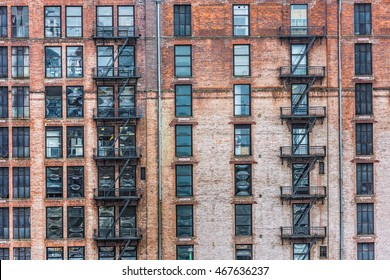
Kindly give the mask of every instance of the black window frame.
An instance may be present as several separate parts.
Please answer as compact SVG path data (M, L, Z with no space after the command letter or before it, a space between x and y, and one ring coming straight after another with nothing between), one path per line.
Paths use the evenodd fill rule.
M114 34L114 9L112 5L97 5L96 8L96 26L95 24L96 30L96 35L100 37L101 36L107 37L105 36L112 37ZM109 26L102 25L98 25L99 19L99 17L103 17L103 18L107 17L107 18L111 17L111 25ZM111 16L103 16L99 15L99 8L111 8Z
M371 35L372 29L372 14L371 3L355 3L354 6L354 34L357 35Z
M356 208L357 210L357 235L372 235L375 233L374 224L374 204L372 203L358 203Z
M68 126L67 129L67 158L83 158L84 156L84 127L82 126ZM72 143L72 139L76 139L77 145L73 145ZM78 153L79 150L81 145L81 154ZM80 138L81 140L81 144L79 143ZM73 151L74 150L77 152L73 153Z
M9 151L10 153L9 146L9 134L8 127L0 127L0 159L5 159L9 158Z
M192 34L192 26L191 28L192 22L191 5L185 4L181 5L174 5L174 36L180 37L183 36L191 36Z
M13 127L12 130L12 157L15 158L30 158L30 127Z
M31 260L31 248L29 247L14 247L13 250L13 259L16 260Z
M175 77L180 78L188 78L192 77L192 45L175 45L174 48L174 73ZM189 57L190 61L189 65L185 64L186 65L178 65L178 64L177 60L180 58L187 58L185 57ZM189 46L189 54L178 54L179 51L177 50L180 48L188 48ZM179 74L178 71L179 68L184 68L186 69L186 73L185 74ZM187 74L187 71L188 72L190 73Z
M62 11L61 6L45 6L44 9L44 37L47 38L61 38L62 36ZM47 16L47 10L51 9L59 9L59 15L51 16ZM50 18L52 18L57 22L55 23L59 23L59 26L52 26L50 20ZM50 22L50 25L48 25L48 22ZM49 35L51 31L52 35ZM57 10L56 13L58 12Z
M84 181L85 171L84 166L67 166L67 198L76 198L76 199L85 197L84 196L84 188L85 190Z
M8 118L9 114L8 105L9 104L8 99L8 87L4 86L0 86L0 118Z
M9 248L0 248L0 260L10 260L10 255Z
M30 239L31 237L31 225L30 221L31 217L31 211L29 207L14 207L13 210L13 239Z
M251 244L236 244L235 247L235 260L253 260L253 245Z
M8 59L8 47L4 46L1 46L0 49L0 78L8 78L8 64L9 66Z
M373 123L356 123L355 129L356 139L356 155L373 155Z
M30 198L31 186L31 178L30 167L13 167L13 190L12 195L13 199L28 199Z
M252 139L251 134L252 133L250 124L235 124L234 127L234 155L237 156L251 156L252 154L252 147L251 143ZM248 137L249 135L249 143L238 143L238 136L243 136L241 135ZM249 133L244 134L242 133L238 134L237 130L239 129L249 129ZM238 153L237 150L238 149L246 148L247 147L249 148L247 153L241 153L243 152Z
M192 115L192 85L190 84L182 84L178 85L175 85L175 116L178 117L191 117ZM190 98L182 104L182 100L179 100L179 97L186 98ZM183 112L182 114L178 113L182 111ZM183 92L186 91L185 93Z
M194 245L176 245L176 260L194 260ZM185 255L183 254L182 256L182 253L189 253Z
M130 36L135 36L135 6L133 5L118 5L117 8L117 18L118 36L123 36L121 35ZM132 10L129 15L121 15L120 10L122 8L126 8L128 7L132 9ZM129 25L121 25L121 18L128 18L131 24Z
M12 6L11 9L11 32L12 38L28 38L29 36L29 7L27 6ZM22 14L21 16L22 20L20 20L20 15L18 15L18 9L19 9L22 8ZM21 22L24 23L20 26L15 24L13 24L17 22ZM26 18L25 17L27 17L27 21ZM26 23L27 22L27 24L23 24ZM27 15L26 13L27 10Z
M45 46L45 78L62 78L62 46ZM53 66L52 64L54 61L59 62L58 65ZM56 54L54 56L52 52L49 56L48 54L48 50L50 50Z
M310 260L311 251L310 244L308 243L294 243L293 246L293 260ZM308 252L307 254L299 252L300 253L296 252L295 246L297 245L302 245L307 246L308 250ZM305 258L300 258L300 257L304 257Z
M234 84L233 89L233 98L234 108L233 112L234 116L238 116L243 117L251 116L251 85L249 84ZM237 103L236 100L237 96L242 98L242 96L247 96L248 100L247 105L242 99L238 100L242 103ZM243 93L243 88L245 89L246 86L248 90L248 93ZM238 87L241 87L240 93L238 95ZM240 112L245 112L243 113L238 113Z
M63 207L61 206L53 206L49 207L46 207L46 239L54 240L63 239L64 237L64 228L63 230L64 225L64 221ZM61 211L61 216L50 216L54 213L50 213L49 209L51 210L60 209ZM58 230L58 234L56 235L52 235L49 231L51 221L52 223L53 221L53 230ZM52 222L50 219L53 219Z
M70 239L81 239L85 238L85 207L83 206L68 206L67 209L67 238ZM73 223L72 222L72 218L74 218ZM78 221L75 219L79 219ZM74 232L75 230L76 228L76 232Z
M356 83L355 86L355 109L356 115L372 115L373 113L373 94L372 89L373 91L372 83Z
M233 47L233 76L238 77L250 77L251 75L251 58L250 53L251 53L250 49L250 44L234 44ZM239 57L247 57L248 59L248 65L242 64L237 64L236 61ZM239 47L247 47L248 49L248 53L246 54L238 53L238 50L235 49ZM247 72L248 72L246 75L244 70L238 71L239 70L235 68L237 67L246 67L248 68Z
M179 238L190 238L194 237L194 209L193 205L176 205L176 237ZM190 224L187 224L186 220L188 220ZM180 212L184 210L184 214ZM184 231L181 234L180 231Z
M114 246L98 246L98 260L115 260L116 254L116 247ZM104 251L111 254L109 255L102 257L102 252ZM106 250L101 250L104 249Z
M235 196L252 196L252 164L235 164L234 167L234 186L235 186L234 190ZM249 171L248 173L249 175L247 179L243 178L241 179L243 180L239 180L240 178L245 176L245 171ZM239 189L245 186L246 185L248 186L248 190L246 192L242 190Z
M12 46L11 49L11 63L12 67L11 74L12 78L29 78L30 76L30 67L29 56L30 52L28 46Z
M176 178L175 176L176 190L176 196L179 197L192 197L193 195L193 165L191 164L185 164L183 165L176 165L175 168L175 172ZM190 181L190 185L183 185L180 179L180 178L185 177L185 178L189 177ZM182 189L188 189L190 190L179 191ZM190 169L188 170L184 170L188 168ZM183 169L182 171L179 169Z
M97 71L97 75L100 77L113 77L114 74L113 69L108 68L110 67L114 67L114 46L112 45L106 45L102 46L97 46L96 59ZM100 63L104 63L104 61L108 61L107 64L102 64ZM108 52L105 51L110 50L108 55L107 54Z
M30 116L30 88L27 86L15 86L11 88L12 96L12 118L22 119L29 118Z
M66 89L66 114L67 118L83 118L84 116L84 87L82 86L67 86Z
M64 182L63 167L61 166L46 166L45 171L46 193L46 198L49 198L60 199L64 197Z
M192 157L193 155L193 129L192 125L176 125L175 128L175 153L176 157ZM180 137L190 137L190 143L182 144L178 145L178 138ZM178 134L180 133L178 128L182 128L182 129L186 128L188 130L189 128L189 131L183 131L182 134ZM185 151L180 151L181 149L185 149Z
M374 193L374 164L372 163L356 163L356 194L359 195L373 195Z
M64 258L64 248L62 247L46 247L46 260L63 260Z
M5 199L9 198L9 167L0 167L0 199Z
M66 46L66 77L69 78L83 78L84 74L83 69L83 61L84 53L83 46ZM74 54L81 51L81 55L70 55L70 50L75 48ZM75 72L80 72L80 74L72 74L72 72L77 73ZM71 65L75 63L70 62L76 62L76 65Z
M248 4L234 4L232 8L233 20L233 36L238 36L236 37L243 36L250 36L250 5ZM238 8L240 7L247 7L247 13L246 15L236 14L236 9L234 8ZM237 17L246 17L247 19L248 24L247 25L243 24L236 24ZM238 34L237 30L241 30L237 27L247 27L246 34Z
M69 246L67 249L67 259L70 260L85 260L85 247L83 246Z
M47 159L56 158L63 158L63 127L51 126L47 126L45 129L45 156ZM52 146L50 139L57 139L58 145L59 146ZM49 132L59 132L59 135L51 136L53 135L48 135ZM56 152L55 148L56 149L58 150ZM54 154L54 155L51 154L55 153Z
M362 243L357 243L357 260L375 260L375 243L373 242L360 242Z
M358 43L356 44L355 45L355 75L364 76L369 76L373 74L373 63L372 44L370 43Z
M10 235L9 234L10 230L9 225L9 208L7 207L0 207L0 240L8 240Z
M76 38L83 37L83 7L81 6L66 6L65 9L65 27L66 25L65 32L65 36L69 38ZM70 19L71 18L81 18L80 23L81 25L68 26L68 19ZM68 12L69 14L68 9L70 8L79 8L81 12L80 14L82 14L79 16L69 15ZM69 35L69 33L68 29L70 29L71 28L80 29L81 31L79 36L73 36Z
M63 102L62 98L63 98L62 86L46 86L45 89L45 118L49 119L62 118L63 116Z
M1 6L0 9L0 38L8 37L8 15L7 6Z
M252 236L253 234L253 220L252 222L253 216L253 209L252 204L235 204L234 206L235 220L235 236ZM241 217L245 218L246 217L247 220L249 216L249 224L239 221L240 216ZM250 213L244 213L242 214L238 212L247 212L248 209ZM239 227L247 227L247 229L243 230ZM240 207L242 211L238 211L239 209ZM244 207L249 208L245 210ZM250 234L245 234L248 232ZM245 233L240 233L243 232Z

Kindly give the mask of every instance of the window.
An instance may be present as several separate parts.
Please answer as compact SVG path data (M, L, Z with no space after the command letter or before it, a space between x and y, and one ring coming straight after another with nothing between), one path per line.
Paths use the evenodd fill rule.
M5 208L1 207L0 210L0 239L9 239L9 208Z
M250 116L250 85L234 85L234 115L237 116Z
M176 165L176 196L179 197L183 197L192 196L193 194L193 166L191 165Z
M46 118L62 118L62 87L46 87L45 90L45 104L46 108L45 115Z
M68 260L84 260L85 258L85 247L68 247Z
M99 226L98 232L98 236L107 238L110 237L114 237L115 221L115 208L112 206L104 207L106 206L99 206L98 211L98 228ZM99 254L100 256L100 251Z
M249 125L235 125L234 128L234 135L235 155L238 156L244 156L251 155L251 126Z
M84 197L84 167L74 166L68 166L67 169L67 197L70 198L77 198Z
M292 127L292 153L295 155L305 155L309 154L309 132L308 127L302 124L293 124Z
M21 248L14 248L13 254L14 256L14 260L31 260L31 248L23 247L19 247Z
M63 247L47 247L47 260L63 260Z
M62 239L63 237L63 211L62 207L46 207L46 238L49 239Z
M84 117L83 116L83 105L84 101L83 94L83 87L74 86L70 86L66 88L67 100L66 105L67 103L67 117L78 118Z
M136 116L135 99L135 90L134 86L127 86L122 89L119 89L123 91L119 94L119 110L118 115L121 117L125 117ZM114 112L107 111L108 115L109 114Z
M249 34L249 5L233 5L233 32L234 36L248 36Z
M6 87L0 87L0 118L8 118L8 88Z
M68 47L66 48L67 54L67 65L66 63L67 71L67 77L72 78L78 78L83 77L83 47L79 46L77 47Z
M61 7L45 7L44 11L45 13L45 37L53 38L56 37L61 37Z
M307 35L307 30L308 32L307 25L307 5L298 4L297 4L290 5L290 18L291 30L290 28L291 35Z
M8 134L8 127L0 127L0 159L9 158L9 151Z
M177 245L176 248L176 259L179 260L193 260L194 258L194 249L193 245Z
M325 163L323 162L319 162L319 173L320 175L324 175L325 173Z
M310 185L310 175L309 164L307 163L292 163L292 168L293 182L293 193L299 195L309 195L310 191L309 187Z
M358 243L357 246L357 259L360 260L375 260L375 254L374 243Z
M114 50L112 46L98 46L97 49L97 73L99 77L112 77L113 75L113 67L112 69L114 58Z
M293 243L293 259L296 260L310 260L310 244L306 243L298 243L300 244L295 243L294 245Z
M125 249L122 245L120 248L120 250L122 255L120 259L123 260L136 260L137 258L137 247L135 246L129 246Z
M60 47L45 47L45 62L46 60L45 68L46 78L58 78L62 77L62 48Z
M28 8L27 6L21 7L17 7L13 6L12 8L11 6L11 12L12 32L12 37L28 37L29 35L29 13Z
M30 128L28 127L13 127L12 134L12 143L13 147L12 151L13 155L13 158L29 158L30 156Z
M192 155L192 126L190 125L177 125L176 128L176 156L179 157L191 157Z
M119 155L122 156L135 156L136 154L135 144L136 142L136 137L135 133L136 129L135 126L122 126L120 127L119 128L119 135L120 133L119 140Z
M177 205L176 208L176 236L180 238L181 237L193 237L193 206L191 205Z
M358 204L357 205L357 234L359 235L363 235L374 234L374 218L373 207L373 203L360 203Z
M128 166L120 166L119 169L119 173L121 173L119 180L119 187L121 188L120 193L119 191L120 196L131 196L135 193L136 187L136 166L132 165Z
M12 87L12 117L15 118L29 118L30 116L30 106L29 102L30 100L29 87Z
M251 183L252 185L252 179L251 170L252 166L249 164L242 164L238 165L235 165L235 195L238 196L248 196L252 194Z
M370 123L360 123L356 124L356 154L359 155L372 155L373 153L373 125Z
M372 75L372 45L370 44L355 44L355 75Z
M183 117L192 116L192 86L190 85L176 85L175 88L175 115L178 117Z
M327 246L320 246L320 258L327 258Z
M84 207L68 207L67 209L68 219L67 224L68 230L67 237L70 238L84 238Z
M14 167L13 170L13 198L15 199L30 198L30 167Z
M134 67L135 63L134 56L134 46L125 46L122 50L122 51L118 58L118 64L119 70L118 75L122 77L133 76L135 76ZM123 47L120 47L118 50L119 53L119 49Z
M370 35L371 33L371 4L355 4L354 7L354 33L357 35Z
M83 33L82 11L82 7L66 7L66 37L82 37Z
M62 127L46 127L46 158L62 158Z
M112 196L114 195L115 181L115 168L112 166L99 166L98 169L98 185L99 191L98 196Z
M191 36L191 5L174 5L174 36Z
M119 217L119 236L122 237L132 237L136 236L136 207L134 206L128 206L124 208L122 207L119 208L119 212L123 214Z
M46 197L49 198L59 198L63 197L63 168L61 167L46 167Z
M105 36L109 37L113 36L113 8L110 6L97 6L97 19L96 23L97 29L97 36Z
M235 205L235 235L238 236L248 236L252 235L252 205L240 204L239 205Z
M16 239L30 239L30 208L15 208L14 206L13 211L13 238Z
M372 113L372 84L356 84L355 87L355 99L356 111L356 115L371 115Z
M28 78L30 73L29 58L29 47L12 47L12 77L15 78Z
M253 259L252 254L252 245L236 245L236 260L251 260Z
M82 157L85 155L83 154L84 148L83 144L84 136L84 127L67 127L67 156L68 158L77 157Z
M99 260L115 260L115 258L116 252L115 247L99 246Z
M8 167L0 167L0 199L4 199L9 198L9 171Z
M309 91L307 87L307 84L292 84L291 87L291 113L294 115L308 115L309 111L308 104L308 93Z
M0 9L0 37L7 37L8 35L8 29L7 12L7 7L5 6L1 6Z
M291 47L291 73L294 75L307 75L307 69L308 71L307 64L307 45L305 44L292 44Z
M250 74L250 46L248 45L234 45L234 59L233 63L234 67L234 76L249 76Z
M293 204L293 234L300 235L310 235L310 204L304 203L295 203L297 204Z
M175 46L175 76L178 77L191 77L192 75L192 46Z
M358 195L372 195L373 193L373 164L371 163L357 163L356 166L356 190Z
M98 116L113 117L114 117L114 89L111 85L110 87L104 86L98 86L97 89L98 110Z
M8 48L6 47L0 47L0 78L8 78Z
M0 248L0 260L8 260L10 259L9 252L9 248Z
M98 128L98 156L104 156L102 157L109 156L113 156L113 152L114 140L115 139L114 134L114 127L112 126L101 126L99 127Z
M133 36L135 35L134 24L134 6L118 6L118 36Z

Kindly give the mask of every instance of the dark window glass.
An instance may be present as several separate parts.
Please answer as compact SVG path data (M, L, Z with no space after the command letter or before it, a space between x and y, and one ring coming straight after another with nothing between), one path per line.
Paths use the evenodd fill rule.
M233 5L233 30L234 36L248 36L249 34L249 5Z
M192 116L192 86L190 85L176 85L175 88L175 113L177 117L183 117Z
M118 6L118 36L133 36L135 35L134 24L134 6Z
M0 199L4 199L9 198L9 168L7 167L0 167Z
M136 187L136 167L135 165L132 165L128 166L120 166L119 169L120 176L119 179L119 186L122 190L118 193L122 196L130 196L134 194Z
M194 260L194 246L192 245L177 245L176 248L176 259L179 260Z
M176 195L177 197L181 197L192 196L193 194L193 166L191 165L176 165Z
M9 158L9 151L8 134L8 127L0 127L0 158Z
M327 246L320 246L320 257L323 258L327 258Z
M355 75L372 75L372 45L370 44L355 44Z
M99 77L112 77L113 75L113 68L112 68L114 61L114 51L113 46L98 46L97 49L97 73Z
M45 100L45 104L46 108L45 117L48 118L62 118L62 87L56 87L58 86L54 87L46 87L45 90L45 95L46 93Z
M115 260L115 256L116 252L115 247L99 246L99 260Z
M296 260L310 260L310 244L306 243L296 243L294 244L293 245L293 259Z
M293 124L292 127L292 153L295 155L305 155L309 154L309 131L307 126L303 124Z
M356 154L359 155L372 155L373 153L373 125L370 123L360 123L356 124Z
M23 247L19 247L21 248L14 248L13 254L14 254L13 260L31 260L31 248Z
M125 249L126 248L122 247L120 249L122 255L120 259L123 260L136 260L137 258L137 247L135 246L129 246Z
M111 197L109 196L114 196L115 180L115 167L113 166L99 166L98 169L98 180L99 196L106 196Z
M46 127L46 158L62 158L62 127Z
M372 113L372 84L356 84L355 87L355 97L356 111L356 115L371 115Z
M13 198L15 199L30 198L30 167L14 167L13 170Z
M122 214L119 219L119 236L122 237L132 237L136 236L136 207L134 206L127 206L126 208L120 207L118 212L122 213Z
M190 46L175 46L175 76L178 77L191 77L192 75L192 47Z
M371 4L355 4L354 7L354 33L357 35L370 35L371 33Z
M125 46L120 54L118 58L118 64L119 70L118 75L121 76L127 77L128 76L134 76L134 68L135 64L134 53L134 46ZM123 48L119 46L118 53L120 48Z
M12 134L12 144L13 148L12 150L13 158L29 158L30 156L30 128L28 127L13 127Z
M0 260L8 260L10 259L9 252L9 248L0 248Z
M63 247L48 247L47 250L47 260L63 260Z
M8 48L6 47L0 47L0 78L8 78Z
M18 6L20 7L13 6L12 8L11 6L11 15L12 33L12 37L28 37L29 35L29 14L28 7L26 6L22 7Z
M373 204L371 203L361 203L357 204L357 234L360 235L374 234L374 215Z
M234 133L235 155L238 156L251 155L251 126L249 125L235 125L234 128Z
M374 243L358 243L357 246L357 259L360 260L375 260L375 247Z
M373 193L373 164L371 163L357 163L356 166L356 182L357 194L360 195L372 195Z
M251 260L253 259L252 252L252 245L236 245L236 260Z
M114 117L114 88L111 86L100 86L97 88L98 114L99 116L108 117Z
M177 205L176 208L176 236L179 237L193 237L193 206L191 205Z
M235 165L235 195L238 196L248 196L252 194L252 189L251 187L252 183L252 179L251 170L252 166L249 164L241 164L239 165Z
M46 65L45 63L46 70L45 68L46 77L49 78L57 78L62 77L62 48L60 47L45 47L45 57Z
M295 203L297 204L293 204L293 234L300 235L308 235L310 234L309 229L310 231L310 204L304 203Z
M190 125L177 125L176 128L176 156L179 157L188 157L192 156L192 126Z
M67 55L66 65L67 69L67 77L74 78L79 78L83 77L83 47L79 46L77 47L66 47Z
M62 239L63 237L63 208L61 207L46 207L46 238L49 239Z
M250 114L250 85L234 85L234 115L237 116L249 116Z
M29 77L30 72L29 57L29 47L12 47L12 77L15 78L25 78Z
M84 207L68 207L67 210L68 217L67 224L68 230L67 237L70 238L84 238Z
M307 75L307 69L308 71L307 64L307 45L305 44L292 44L291 47L291 70L292 74L297 75Z
M9 239L9 208L5 208L1 207L0 210L0 239Z
M97 11L97 21L96 19L97 36L105 36L109 37L113 36L113 8L109 6L98 6L96 7Z
M78 118L84 117L83 116L83 105L84 101L83 92L83 87L75 86L71 86L66 88L67 100L66 105L67 103L67 117Z
M252 235L252 205L238 204L240 205L235 205L235 235L238 236L248 236Z
M61 167L46 167L46 197L49 198L59 198L63 197L63 168Z
M118 115L121 117L136 116L135 99L135 91L134 86L127 86L123 88L121 86L119 93L119 110ZM113 114L112 109L111 111L107 111L108 114Z
M110 237L114 237L115 221L115 209L113 206L109 206L105 207L101 205L98 209L98 221L99 219L98 226L98 236L107 238Z
M136 129L135 126L128 126L122 127L122 126L118 128L120 133L119 140L119 149L120 147L119 155L122 156L128 156L135 155L136 134L135 133Z
M8 88L6 87L0 87L0 118L8 118Z
M292 163L293 186L293 188L294 194L301 195L309 195L310 175L310 173L308 169L309 168L309 164L305 163Z
M68 260L84 260L85 258L85 247L68 247Z
M74 166L68 166L67 171L67 194L68 198L77 198L84 197L84 167Z
M5 6L1 6L0 9L0 37L7 37L8 35L8 31L7 33L8 28L7 13L7 7Z
M294 115L308 115L308 92L309 92L307 84L292 84L291 87L291 113Z
M67 156L68 158L75 157L83 157L84 155L84 144L83 146L84 138L84 127L67 127Z
M234 76L249 76L250 74L250 46L248 45L234 45Z
M112 126L102 126L98 127L98 156L102 157L113 156L114 138L115 140L114 133L114 127Z
M12 117L15 118L29 118L30 114L30 100L29 87L12 87Z
M191 5L174 5L174 36L191 36Z
M30 239L30 233L31 232L30 225L30 208L15 208L14 206L13 211L13 238L16 239Z
M66 37L82 37L83 33L83 24L82 19L83 21L82 14L82 7L66 7Z
M45 7L45 37L61 37L61 7Z

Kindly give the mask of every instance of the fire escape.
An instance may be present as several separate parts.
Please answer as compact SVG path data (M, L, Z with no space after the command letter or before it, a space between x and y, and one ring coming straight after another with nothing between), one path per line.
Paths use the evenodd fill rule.
M95 27L93 36L99 57L99 47L109 46L112 50L112 56L105 65L99 65L93 69L93 78L96 84L96 88L112 88L112 97L102 99L97 95L97 107L93 111L93 118L97 123L98 147L94 149L93 156L98 168L98 187L94 189L94 198L98 207L99 215L98 228L94 230L94 239L99 246L112 246L120 250L115 249L114 259L130 259L129 251L135 249L142 236L141 229L136 226L136 207L142 194L136 187L135 169L141 157L141 148L136 146L136 128L137 122L140 117L137 112L135 96L137 80L140 76L134 62L130 65L123 65L120 60L124 55L128 48L132 48L134 58L135 46L137 41L134 26L124 27ZM133 89L133 95L128 99L129 88ZM115 46L118 52L113 51ZM110 171L104 174L103 170Z
M326 117L326 107L309 107L309 94L314 84L325 77L325 66L307 66L307 55L317 41L321 42L325 34L325 27L295 26L285 26L279 28L279 35L281 42L286 41L291 49L291 66L280 67L279 75L281 80L291 87L291 107L280 107L280 116L282 123L286 122L292 134L292 145L280 147L280 157L283 163L287 161L293 172L292 186L286 186L280 187L280 196L282 201L288 201L293 207L293 227L281 227L281 239L293 242L310 244L303 253L308 259L312 246L320 239L326 239L326 227L310 227L310 211L317 201L323 201L327 195L325 186L311 186L309 177L317 162L326 157L326 146L309 146L309 135L314 125Z

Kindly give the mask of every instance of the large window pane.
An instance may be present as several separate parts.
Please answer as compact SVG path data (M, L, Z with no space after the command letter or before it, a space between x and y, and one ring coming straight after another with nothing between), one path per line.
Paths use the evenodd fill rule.
M13 6L12 8L11 6L11 10L12 16L11 14L12 33L12 37L28 37L29 35L29 14L28 7L26 6L20 7L22 6L15 7L17 6Z
M60 47L45 47L45 64L46 70L45 68L46 77L49 78L57 78L62 77L62 48Z
M70 86L66 88L67 102L66 101L67 107L67 117L70 118L79 118L83 117L83 106L84 100L83 91L84 93L83 87L75 86Z
M192 86L190 85L176 85L175 88L175 113L177 117L185 117L192 116Z
M45 91L45 106L46 108L45 113L45 117L48 118L62 118L62 87L46 87Z
M61 207L46 207L46 238L49 239L62 239L63 237L63 208Z
M82 37L83 33L82 12L82 7L66 7L66 36L69 37Z
M13 198L15 199L30 198L30 168L28 167L14 167L13 170Z
M13 211L13 238L16 239L30 239L30 235L31 231L30 226L30 208L15 208L14 206Z
M46 167L46 197L49 198L59 198L63 197L63 167Z
M29 87L12 87L12 117L15 118L29 118L30 114L30 100Z
M180 205L176 206L176 236L179 237L192 237L193 235L193 206L191 205Z
M84 155L84 144L83 146L84 138L84 127L67 127L67 156L68 158L75 157L83 157Z
M188 157L192 156L192 126L190 125L177 125L176 128L176 156L179 157Z
M191 77L192 75L192 70L191 46L175 46L175 76L180 77Z
M15 78L25 78L29 77L30 72L29 59L29 47L12 47L12 77Z
M84 167L76 166L68 166L67 173L67 194L68 198L77 198L84 197Z
M233 5L233 32L234 36L248 36L249 34L249 5Z
M248 236L252 235L252 205L241 204L239 205L235 205L235 235L238 236Z
M46 158L62 158L62 127L46 127Z
M57 37L61 37L61 7L45 7L45 20L44 18L45 24L45 37L52 37L50 38Z
M12 150L13 158L29 158L30 156L30 128L28 127L14 127L12 131L12 145L13 149Z
M174 5L174 36L191 36L191 5Z

